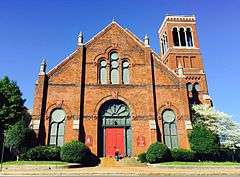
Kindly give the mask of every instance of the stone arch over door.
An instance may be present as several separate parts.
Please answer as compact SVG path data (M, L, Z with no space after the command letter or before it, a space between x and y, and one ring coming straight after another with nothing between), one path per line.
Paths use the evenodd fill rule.
M131 156L132 152L132 140L131 117L131 113L129 108L127 104L124 102L120 100L116 99L112 99L103 103L100 107L98 113L98 156L114 156L115 151L119 151L121 156Z

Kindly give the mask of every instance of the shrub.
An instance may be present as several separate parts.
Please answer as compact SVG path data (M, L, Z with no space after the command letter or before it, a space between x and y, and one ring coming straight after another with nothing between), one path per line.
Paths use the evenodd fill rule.
M25 121L20 121L18 122L12 126L10 126L8 130L7 130L5 143L6 147L7 147L11 150L13 154L17 155L21 153L24 153L29 149L35 146L36 146L37 142L36 134L35 134L34 130L31 129L27 127L26 126L24 122Z
M159 142L157 142L152 144L151 144L146 153L146 158L149 163L157 163L166 161L170 161L171 159L171 152L167 146L166 145Z
M60 159L60 147L50 146L40 146L30 149L25 153L20 155L20 159L24 160L28 160L45 161L59 161Z
M138 162L139 160L142 164L143 163L147 162L146 155L146 153L144 152L138 155Z
M196 153L193 151L185 149L173 149L171 152L172 157L174 161L180 161L191 162L196 160L195 155Z
M74 163L86 163L90 160L88 160L91 154L91 152L89 148L84 144L82 142L76 141L72 141L72 142L64 144L64 145L61 149L61 157L62 161L64 161Z
M240 162L240 149L235 149L235 150L227 148L222 149L224 148L220 149L219 154L219 156L217 160L220 161L231 161Z
M196 125L191 133L190 132L189 138L191 149L196 152L196 155L199 160L215 160L219 153L220 145L218 136L212 132L208 129L201 125Z

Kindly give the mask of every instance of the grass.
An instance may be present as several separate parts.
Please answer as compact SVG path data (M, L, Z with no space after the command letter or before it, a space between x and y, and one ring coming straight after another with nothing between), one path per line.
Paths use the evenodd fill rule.
M176 161L172 162L164 162L160 163L160 165L169 166L240 166L240 163L236 162L215 162L211 161L199 162L181 162Z
M5 162L2 164L6 166L15 165L60 165L58 166L62 165L66 165L68 164L67 162L55 161L7 161L9 162Z

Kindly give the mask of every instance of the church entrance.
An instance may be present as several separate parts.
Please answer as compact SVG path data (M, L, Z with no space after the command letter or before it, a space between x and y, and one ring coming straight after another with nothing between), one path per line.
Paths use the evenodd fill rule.
M129 109L127 105L123 102L119 100L111 100L106 102L101 106L101 107L99 111L98 134L98 155L101 156L114 157L116 151L119 151L120 155L123 156L131 156L132 146L132 138L131 121L131 117Z
M105 155L109 157L114 157L116 150L119 151L120 154L124 154L124 129L122 128L106 128L105 131Z

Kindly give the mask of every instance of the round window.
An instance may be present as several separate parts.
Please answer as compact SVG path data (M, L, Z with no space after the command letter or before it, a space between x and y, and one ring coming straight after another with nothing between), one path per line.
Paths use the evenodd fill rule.
M65 115L66 116L64 111L61 109L56 109L58 110L54 110L51 117L52 118L52 122L61 122L65 119Z
M115 52L111 53L111 56L110 56L112 60L114 60L118 59L118 54Z
M165 112L164 110L163 116L163 120L166 122L170 123L174 121L175 119L175 115L173 111L171 110L166 110Z

